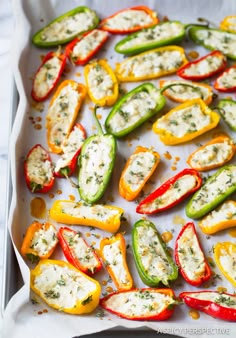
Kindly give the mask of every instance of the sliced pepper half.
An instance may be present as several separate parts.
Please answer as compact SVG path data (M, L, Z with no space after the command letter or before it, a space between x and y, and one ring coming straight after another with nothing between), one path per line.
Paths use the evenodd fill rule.
M227 61L226 58L222 52L218 50L214 50L214 51L198 59L191 62L190 62L182 67L177 71L178 76L188 80L201 81L215 75L216 74L222 71L226 68Z
M47 25L34 34L32 41L36 46L41 47L49 47L56 46L67 43L72 40L77 36L96 27L99 23L99 19L96 12L85 6L79 6L68 12L58 17L52 21Z
M236 296L232 294L226 293L221 293L214 291L200 291L198 292L182 292L179 296L188 306L195 309L203 312L209 315L218 319L229 321L236 321Z
M31 289L51 307L57 310L72 314L83 314L92 312L98 305L101 289L99 282L98 282L77 269L72 265L64 261L44 259L31 271Z
M51 159L48 153L40 144L36 144L28 153L25 160L24 165L24 171L26 183L30 191L34 193L46 193L53 187L55 180L53 173L53 167Z
M236 101L230 100L232 99L221 99L218 104L219 112L226 124L234 131L236 131Z
M187 101L192 99L199 98L203 100L206 104L207 105L209 105L212 101L213 92L211 86L207 85L207 84L188 81L186 80L160 80L159 85L160 83L160 88L162 88L168 86L172 84L176 84L176 86L169 88L164 91L164 95L168 97L170 99L176 102L183 103Z
M129 35L125 38L119 41L115 46L115 51L122 54L137 54L151 49L181 42L185 35L184 24L178 21L169 21L163 22L158 24Z
M98 29L94 29L94 30L87 32L80 37L77 37L66 46L66 54L75 65L82 65L87 64L92 57L100 50L107 40L108 38L108 33L104 31Z
M160 155L155 151L141 146L137 146L134 153L130 157L127 162L122 172L121 177L119 181L119 192L122 197L129 201L134 200L138 195L144 186L155 170L160 160Z
M96 104L100 106L110 106L114 104L117 100L119 92L118 82L116 77L112 69L106 60L97 60L86 65L84 69L84 74L89 95L92 101Z
M34 77L31 95L34 100L40 102L45 100L50 94L57 85L64 70L66 63L66 58L67 58L65 54L61 54L58 52L49 52L44 58Z
M216 80L214 84L215 89L216 89L221 92L235 92L236 90L236 66L232 66L234 67L227 68Z
M103 205L95 205L91 206L80 202L76 202L68 200L56 200L53 204L50 210L50 217L54 220L61 223L73 225L73 224L80 225L91 226L99 228L106 231L114 233L118 231L120 226L120 220L124 210L120 208L115 206Z
M176 302L174 292L172 289L142 288L144 289L135 289L128 291L124 291L112 293L105 297L100 300L100 305L106 310L122 318L130 320L151 321L149 320L156 321L166 320L171 317L174 311L174 306Z
M175 259L178 266L181 274L186 281L190 284L194 286L199 286L204 282L210 279L211 275L211 270L202 250L194 225L191 221L182 228L176 240L175 245Z
M88 244L82 236L82 234L71 229L66 227L60 227L58 234L58 238L62 249L65 256L69 263L70 263L74 266L79 270L90 276L96 273L102 269L102 264L100 260L92 247L88 245Z
M230 16L226 16L221 22L220 25L220 29L226 31L234 33L236 33L236 16L234 15L228 15Z
M202 183L202 179L197 171L193 169L184 169L176 175L168 180L143 200L139 204L136 209L136 213L147 214L152 214L160 212L168 209L175 206L182 201L187 197L194 192L199 189Z
M227 32L224 31L219 29L202 27L196 26L192 26L189 30L189 35L192 40L196 43L201 45L210 50L218 50L220 51L230 59L236 60L236 51L235 47L236 39L236 34Z
M232 200L228 200L223 203L217 208L213 210L202 219L200 220L198 224L201 230L206 234L210 235L218 232L222 230L230 228L236 226L236 202Z
M183 48L178 46L167 46L163 47L157 48L150 51L144 52L136 56L130 57L126 59L122 62L116 65L115 72L120 82L133 82L152 79L175 73L178 69L187 63Z
M205 171L220 167L232 159L236 151L236 147L232 139L225 135L223 135L213 139L200 147L189 156L186 162L193 168L199 171Z
M138 127L154 115L163 108L166 102L165 98L157 88L151 83L145 83L135 88L122 97L115 105L107 117L105 121L105 127L108 132L116 137L122 137L126 135Z
M25 235L21 248L21 254L28 259L33 263L37 263L41 259L45 259L50 257L54 251L58 243L57 232L56 228L50 223L40 223L35 220L28 228Z
M159 134L162 142L167 145L174 145L186 142L191 140L216 127L220 120L220 116L215 112L210 109L201 99L192 99L176 107L160 118L153 124L153 131L157 134Z
M214 257L217 265L220 270L229 282L235 287L236 287L236 268L235 270L236 262L236 244L231 242L218 242L214 247Z
M59 86L56 91L51 100L46 118L47 137L47 141L50 151L57 153L62 153L62 145L69 135L74 124L81 106L86 94L86 87L82 84L76 82L72 80L64 80Z
M128 267L126 259L126 242L124 236L120 233L119 233L109 238L103 238L100 243L100 251L101 257L106 268L108 272L114 283L119 291L125 290L129 290L133 288L133 280Z
M93 135L86 139L82 147L81 154L79 160L79 169L78 182L79 188L78 188L80 196L83 200L89 203L94 203L100 199L103 195L108 185L113 169L115 161L116 151L116 141L113 135L109 134L104 134L102 130L101 126L96 116L96 107L94 110L94 116L97 124L98 130L98 135Z
M101 22L99 26L100 28L113 34L125 34L135 32L143 28L151 26L159 22L156 13L146 6L137 6L129 8L123 9L117 12L103 20Z
M230 166L225 166L217 170L217 172L207 179L206 183L195 193L188 203L186 207L186 215L191 218L197 219L205 215L215 208L221 203L230 195L236 190L236 165L228 165Z
M178 275L178 269L169 253L167 248L165 244L153 223L147 220L140 220L134 224L132 231L132 247L136 266L141 279L146 285L154 287L161 283L168 285L170 281L177 279Z

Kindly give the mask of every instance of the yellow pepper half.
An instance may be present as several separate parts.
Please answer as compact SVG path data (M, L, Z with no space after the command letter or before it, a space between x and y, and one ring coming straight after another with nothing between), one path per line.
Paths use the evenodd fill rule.
M176 107L160 118L153 124L153 131L157 134L159 134L162 142L167 145L174 145L182 143L189 141L210 130L216 127L220 120L220 116L215 112L210 109L203 101L202 99L192 99Z
M229 32L236 33L236 15L229 15L224 18L220 24L220 29L224 30Z
M100 243L100 253L105 266L114 283L119 291L125 290L129 290L133 288L133 280L128 268L126 260L126 243L124 237L120 232L110 238L104 238Z
M120 219L124 211L124 210L120 208L115 206L105 205L94 205L90 206L81 202L76 202L68 200L56 200L53 204L50 210L50 217L54 220L61 223L71 225L75 224L78 225L93 226L109 232L114 233L118 231L120 226Z
M119 88L117 79L112 69L106 60L97 60L86 65L84 69L84 74L89 96L94 103L100 106L110 106L114 104L117 100L119 92Z
M232 200L228 200L222 204L216 209L212 211L201 220L198 224L201 229L205 234L209 234L210 235L218 232L225 229L231 228L236 226L236 202Z
M214 247L214 256L216 263L218 267L222 273L235 288L236 286L236 270L235 266L236 262L236 244L231 242L218 242Z
M51 307L57 310L72 314L84 314L92 312L98 305L101 292L101 288L98 282L77 269L72 265L64 261L44 259L40 261L38 265L31 271L31 289L47 303Z
M46 117L47 140L48 146L50 151L54 153L60 153L63 151L61 146L69 135L74 124L83 101L86 95L86 87L82 84L76 82L72 80L65 80L60 84L52 98L49 106L48 113ZM73 100L70 98L73 97Z
M177 46L167 46L163 47L157 48L147 52L142 53L126 59L122 62L116 65L115 72L119 81L124 82L132 82L151 79L157 78L166 75L175 73L176 71L188 62L184 53L184 48Z
M129 201L134 200L138 195L144 186L155 170L160 160L160 155L156 152L151 149L141 146L137 146L134 152L130 157L127 162L122 172L121 177L119 183L119 192L122 197Z

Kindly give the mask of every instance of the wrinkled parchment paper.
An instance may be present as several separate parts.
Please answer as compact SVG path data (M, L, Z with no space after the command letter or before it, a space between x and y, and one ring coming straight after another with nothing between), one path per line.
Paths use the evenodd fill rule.
M235 337L236 331L235 323L222 322L201 313L199 320L193 320L189 315L189 308L185 305L178 306L172 318L166 322L135 322L124 320L105 312L104 318L99 317L99 309L92 314L81 316L73 316L52 310L36 297L40 303L33 305L31 301L35 296L30 294L29 279L29 268L18 252L26 229L34 219L30 213L30 202L34 196L26 188L23 171L23 161L30 148L38 142L47 148L45 132L45 118L50 98L40 107L33 106L30 95L33 76L40 63L40 56L46 54L48 50L39 49L32 45L31 40L32 35L47 23L56 17L79 5L86 5L97 11L100 18L104 18L120 9L137 5L144 4L157 11L160 18L167 16L171 20L179 20L185 23L196 22L198 17L208 18L212 23L218 25L225 15L236 14L236 4L235 0L222 1L218 0L175 0L152 0L148 1L122 0L117 1L101 0L80 1L66 0L13 0L16 26L12 47L12 61L15 78L20 99L11 139L11 170L13 186L13 195L10 212L9 223L9 228L18 261L24 281L24 286L15 295L8 304L4 317L4 338L43 338L68 338L114 328L120 326L132 329L145 326L159 332L173 334L184 337L206 337L210 335ZM130 235L132 226L141 216L135 213L136 202L128 202L122 199L118 193L117 185L125 161L131 154L137 145L152 146L161 154L161 162L152 178L150 183L146 185L144 192L149 193L166 180L187 166L185 161L187 157L199 144L207 141L222 131L231 134L226 125L221 121L220 125L215 129L187 144L172 147L163 145L160 141L158 136L151 131L151 123L149 122L124 139L118 141L118 150L115 168L110 185L101 201L120 206L125 209L125 216L128 221L121 226L121 230L126 232L125 236L127 244L131 244ZM168 244L169 248L174 248L174 242L183 222L188 220L184 212L185 201L179 206L164 213L149 218L156 226L160 233L172 230L173 238ZM58 179L52 191L54 198L47 195L43 196L49 209L54 199L69 199L69 195L74 195L78 201L79 197L77 190L71 187L65 179ZM196 224L197 231L204 249L206 256L212 256L211 247L218 241L235 240L225 231L209 238L200 231ZM122 56L114 52L113 46L121 37L112 35L102 51L98 54L98 58L106 57L113 68L117 62L124 60ZM90 108L94 105L87 100L77 118L86 128L88 135L95 133L94 124ZM90 237L86 237L89 243L96 242L95 247L99 247L100 238L111 235L100 230L78 227L85 235L90 231ZM83 73L83 67L75 67L70 64L64 78L73 79L79 82L84 82ZM131 246L127 251L128 262L136 287L144 287L136 271L133 260ZM198 290L179 277L177 281L171 284L177 295L182 291ZM218 277L219 273L222 278L213 280L212 291L221 286L226 287L229 293L235 291L232 285L214 268ZM201 57L209 52L203 48L196 46L186 38L181 44L186 48L186 54L192 50L197 50ZM108 280L108 285L103 287L104 293L107 286L115 288L105 270L94 277L103 280ZM35 122L40 116L42 130L35 130L31 117ZM130 90L141 83L121 84L122 89ZM64 259L59 247L52 258ZM103 121L111 109L100 109ZM164 112L177 105L168 100ZM167 159L164 155L168 150L173 159ZM159 87L159 79L151 81ZM49 312L39 315L45 308ZM52 155L54 161L59 157ZM168 78L177 78L176 75ZM157 119L153 117L152 122Z

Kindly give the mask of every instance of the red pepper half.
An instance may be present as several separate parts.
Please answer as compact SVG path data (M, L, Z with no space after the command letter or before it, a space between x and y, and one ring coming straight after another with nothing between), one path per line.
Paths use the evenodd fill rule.
M114 34L125 34L135 32L143 28L146 28L158 23L159 21L157 17L156 13L146 6L137 6L135 7L123 9L117 12L103 20L101 22L99 26L102 29ZM133 10L136 14L138 10L140 12L144 12L149 19L147 22L143 21L142 23L142 19L135 14L134 21L132 24L132 17L129 17L127 14L131 12L131 14ZM124 20L125 24L122 28L122 21ZM118 25L117 23L113 21L119 21L120 18L120 21Z
M134 289L127 291L114 292L101 299L100 300L100 305L105 309L114 314L119 316L119 317L131 320L150 321L161 321L166 320L171 317L174 311L175 299L174 290L167 288L163 289L151 288L145 288L141 289Z
M199 286L204 282L210 279L211 275L211 270L207 262L200 244L199 241L194 224L195 223L189 222L182 228L176 240L175 247L175 259L177 264L184 279L190 284L194 286Z
M28 187L31 192L43 193L47 193L52 187L55 179L53 173L53 167L51 159L48 152L39 144L36 144L28 153L26 159L24 163L24 171L26 183Z
M226 65L226 58L223 53L217 50L214 51L194 61L188 63L182 67L177 71L177 75L183 78L188 80L199 81L206 79L220 72L225 69Z
M236 295L227 293L221 293L214 291L200 291L198 292L182 292L179 296L188 306L195 309L203 312L211 316L223 320L236 322Z
M78 65L82 65L87 64L92 57L100 50L107 40L109 35L108 32L102 30L96 29L93 30L88 32L87 32L80 37L75 38L75 39L68 44L66 48L66 54L74 64Z
M200 188L202 181L200 174L194 169L190 169L186 168L173 177L168 180L143 200L139 204L136 209L136 213L147 214L152 214L169 209L179 203L191 194Z
M86 138L86 132L83 126L79 123L78 123L76 124L75 124L70 134L66 140L64 142L62 146L63 154L59 160L57 161L54 173L55 176L60 178L67 177L71 176L75 170L77 165L77 160L81 150L83 143Z
M69 263L73 265L78 269L86 274L91 276L101 270L102 264L100 260L92 247L88 245L88 244L82 237L80 232L77 232L69 228L65 227L61 227L59 230L58 235L59 242L62 248L64 254Z
M236 67L234 64L234 66L227 68L216 80L214 84L214 88L221 92L235 92L236 90Z
M58 52L49 52L44 58L34 77L32 90L31 95L34 100L39 102L45 100L50 94L59 82L61 75L64 70L66 63L67 58L66 54L61 54Z

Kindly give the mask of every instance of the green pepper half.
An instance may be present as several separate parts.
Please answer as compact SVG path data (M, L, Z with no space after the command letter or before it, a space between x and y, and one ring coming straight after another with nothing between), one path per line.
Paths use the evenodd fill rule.
M166 245L162 239L160 235L156 229L153 223L147 220L138 220L134 225L132 231L132 247L136 266L141 279L147 285L153 287L157 286L160 282L167 286L169 281L177 279L178 275L178 269L168 251Z
M236 131L236 101L234 101L230 99L223 99L221 100L220 100L217 107L219 108L219 112L226 124L234 131Z
M189 30L189 35L192 40L196 43L201 45L210 50L219 50L229 58L235 60L236 60L236 51L235 47L236 41L236 34L227 32L219 29L212 28L208 28L204 26L192 26Z
M96 12L85 6L80 6L58 17L52 21L47 25L41 29L33 36L32 40L33 44L39 47L49 47L56 46L67 43L79 35L96 27L99 23L99 19Z
M230 195L236 190L236 165L229 165L221 168L213 175L209 178L206 182L192 197L188 203L186 207L186 215L191 218L196 219L202 217L218 206L221 203Z
M166 102L165 98L159 90L151 83L145 83L135 88L125 95L116 103L111 111L107 117L105 121L105 127L108 133L113 135L118 138L126 135L138 127L146 121L153 116L163 108Z
M122 54L135 54L151 49L167 45L172 44L178 43L182 41L185 35L185 25L178 21L167 21L169 22L164 22L145 29L143 29L135 33L129 35L125 38L118 42L115 46L115 51Z
M101 126L97 119L96 114L96 107L94 113L96 120L98 128L98 134L89 137L83 144L79 160L79 173L78 177L79 193L81 198L88 203L93 204L102 197L109 182L113 169L115 160L116 152L116 141L114 137L110 134L103 134Z

